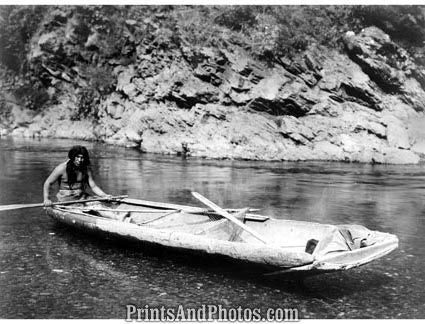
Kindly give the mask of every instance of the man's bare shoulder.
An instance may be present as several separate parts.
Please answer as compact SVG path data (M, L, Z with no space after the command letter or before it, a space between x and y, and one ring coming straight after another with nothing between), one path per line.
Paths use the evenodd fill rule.
M67 161L60 163L55 169L56 172L58 172L62 173L66 171L66 169Z

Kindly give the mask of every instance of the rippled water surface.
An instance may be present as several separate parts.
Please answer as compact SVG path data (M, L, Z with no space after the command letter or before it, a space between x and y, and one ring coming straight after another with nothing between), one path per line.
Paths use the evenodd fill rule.
M273 278L250 275L244 265L228 264L151 248L140 249L71 231L56 224L39 208L0 212L0 318L125 318L125 304L176 307L180 305L195 307L205 304L266 309L270 307L298 308L300 318L424 318L425 212L425 165L394 166L328 163L275 163L232 161L218 161L142 154L135 150L90 143L85 143L90 150L95 178L100 187L110 194L127 194L131 197L201 206L190 194L190 190L196 190L221 206L229 208L251 207L261 209L260 213L280 218L337 224L357 223L372 229L397 234L400 240L400 248L388 256L357 269L305 278L303 285L288 277ZM0 139L0 205L42 202L42 183L55 166L66 159L67 150L76 143L72 141Z

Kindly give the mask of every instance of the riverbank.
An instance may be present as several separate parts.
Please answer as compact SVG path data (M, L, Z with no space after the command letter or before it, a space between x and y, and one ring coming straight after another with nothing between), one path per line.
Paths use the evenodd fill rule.
M25 108L20 98L7 91L16 87L16 81L3 77L4 107L0 123L0 136L67 138L96 141L137 148L144 152L182 155L222 159L239 159L277 161L295 161L314 160L406 164L417 164L425 155L425 132L422 126L425 121L425 69L416 63L407 51L391 40L389 35L372 25L357 33L350 31L340 35L341 51L313 43L290 59L283 57L268 64L252 55L234 40L215 46L198 46L181 40L170 44L163 14L142 20L127 19L124 23L126 37L123 41L128 52L106 58L97 54L105 43L99 33L91 29L83 43L79 43L78 16L72 11L61 9L46 17L42 28L32 37L29 61L42 74L44 83L48 84L46 92L53 99L42 111ZM148 29L152 38L139 40L136 36ZM64 57L73 58L64 64Z

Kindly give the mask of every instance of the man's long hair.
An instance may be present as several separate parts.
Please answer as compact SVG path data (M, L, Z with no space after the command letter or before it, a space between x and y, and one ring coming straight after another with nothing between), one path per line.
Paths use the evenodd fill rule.
M90 166L90 160L88 150L84 146L76 145L71 148L68 153L69 160L66 166L66 170L68 181L69 188L72 189L72 185L77 182L77 170L81 172L83 177L81 183L81 187L83 191L88 184L88 170ZM74 162L75 156L82 155L84 159L83 160L79 167L75 166Z

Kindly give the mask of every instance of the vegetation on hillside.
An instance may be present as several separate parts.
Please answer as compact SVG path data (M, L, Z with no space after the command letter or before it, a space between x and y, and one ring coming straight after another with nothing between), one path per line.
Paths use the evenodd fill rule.
M291 59L314 43L339 49L341 35L350 30L356 32L367 26L374 25L382 29L411 53L418 63L425 64L425 6L332 6L58 6L0 6L0 66L15 75L22 81L15 87L16 96L23 99L23 104L31 109L39 109L50 103L52 99L47 92L51 79L38 60L29 61L29 54L32 37L38 33L44 33L63 28L67 20L73 18L76 22L73 38L68 41L73 44L49 54L49 63L65 69L76 69L91 81L80 93L79 116L91 116L90 103L113 91L116 83L107 60L115 59L120 65L126 65L136 61L136 46L153 43L165 52L183 46L211 46L221 48L234 44L240 45L256 58L272 63L284 57Z

